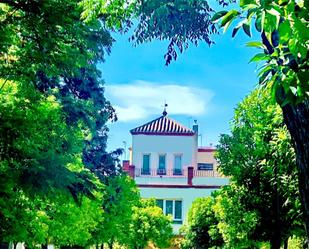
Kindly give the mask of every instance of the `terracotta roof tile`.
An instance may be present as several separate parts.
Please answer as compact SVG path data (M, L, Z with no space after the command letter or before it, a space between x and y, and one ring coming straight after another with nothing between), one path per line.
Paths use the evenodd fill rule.
M183 135L190 136L194 135L194 131L184 126L172 119L164 115L160 117L145 124L130 130L131 134L135 135L138 134L159 135Z

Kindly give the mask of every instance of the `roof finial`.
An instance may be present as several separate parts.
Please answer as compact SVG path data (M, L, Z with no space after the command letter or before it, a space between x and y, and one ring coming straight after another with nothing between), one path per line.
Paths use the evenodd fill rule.
M164 115L162 116L166 116L167 114L166 108L168 105L165 100L164 109L164 110L162 114Z

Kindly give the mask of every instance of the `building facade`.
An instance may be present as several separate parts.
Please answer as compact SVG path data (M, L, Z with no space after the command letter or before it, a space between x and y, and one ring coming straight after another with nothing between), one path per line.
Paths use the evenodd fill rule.
M171 215L173 219L173 225L174 233L177 234L179 229L186 220L187 213L193 201L199 197L209 196L213 191L228 183L228 179L219 175L217 168L217 163L214 157L215 148L211 147L198 147L198 125L194 124L192 129L186 127L172 119L164 111L162 116L145 124L135 128L130 131L132 135L132 146L131 150L130 161L124 161L124 167L135 180L138 187L139 187L142 198L155 198L158 204L166 215Z

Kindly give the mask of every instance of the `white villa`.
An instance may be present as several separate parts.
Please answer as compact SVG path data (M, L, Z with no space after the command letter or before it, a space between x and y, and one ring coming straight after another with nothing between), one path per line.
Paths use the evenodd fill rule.
M218 174L217 169L217 163L214 157L215 147L198 147L198 125L194 124L192 129L185 127L169 117L165 109L163 115L158 118L131 130L132 138L132 146L130 160L123 162L123 167L136 182L140 190L142 198L155 198L158 204L166 215L171 215L173 218L173 225L174 233L177 234L181 225L185 222L187 213L193 201L199 197L209 196L213 191L228 183L228 179Z

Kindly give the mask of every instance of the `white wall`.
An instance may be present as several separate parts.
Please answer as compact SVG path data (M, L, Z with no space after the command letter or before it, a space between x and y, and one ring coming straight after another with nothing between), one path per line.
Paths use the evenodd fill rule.
M229 183L229 178L217 177L194 177L192 180L193 185L202 185L215 186L219 186L228 185Z
M140 189L141 197L144 198L167 199L173 199L182 200L182 205L183 225L186 221L187 213L190 208L192 203L196 198L201 197L210 196L211 192L212 192L217 189L205 189L185 188L138 188ZM179 233L179 229L182 225L177 224L173 224L173 228L174 234L178 234Z
M168 184L173 185L187 185L187 177L186 175L183 177L169 177L165 176L159 177L136 177L135 180L136 184L153 184L164 185ZM215 186L219 186L228 185L229 183L229 178L219 177L194 177L192 180L193 185L198 185Z
M150 154L150 165L151 169L158 169L158 162L159 154L166 154L166 170L172 170L174 166L174 154L182 154L182 163L183 169L189 166L196 166L197 154L196 156L197 146L197 142L196 135L192 136L176 136L154 135L144 135L132 135L132 164L137 168L142 168L142 158L143 154Z
M182 185L186 185L187 183L187 177L186 175L182 177L169 177L165 176L159 177L160 176L154 177L136 177L135 180L136 184L159 184L157 185L163 184Z

